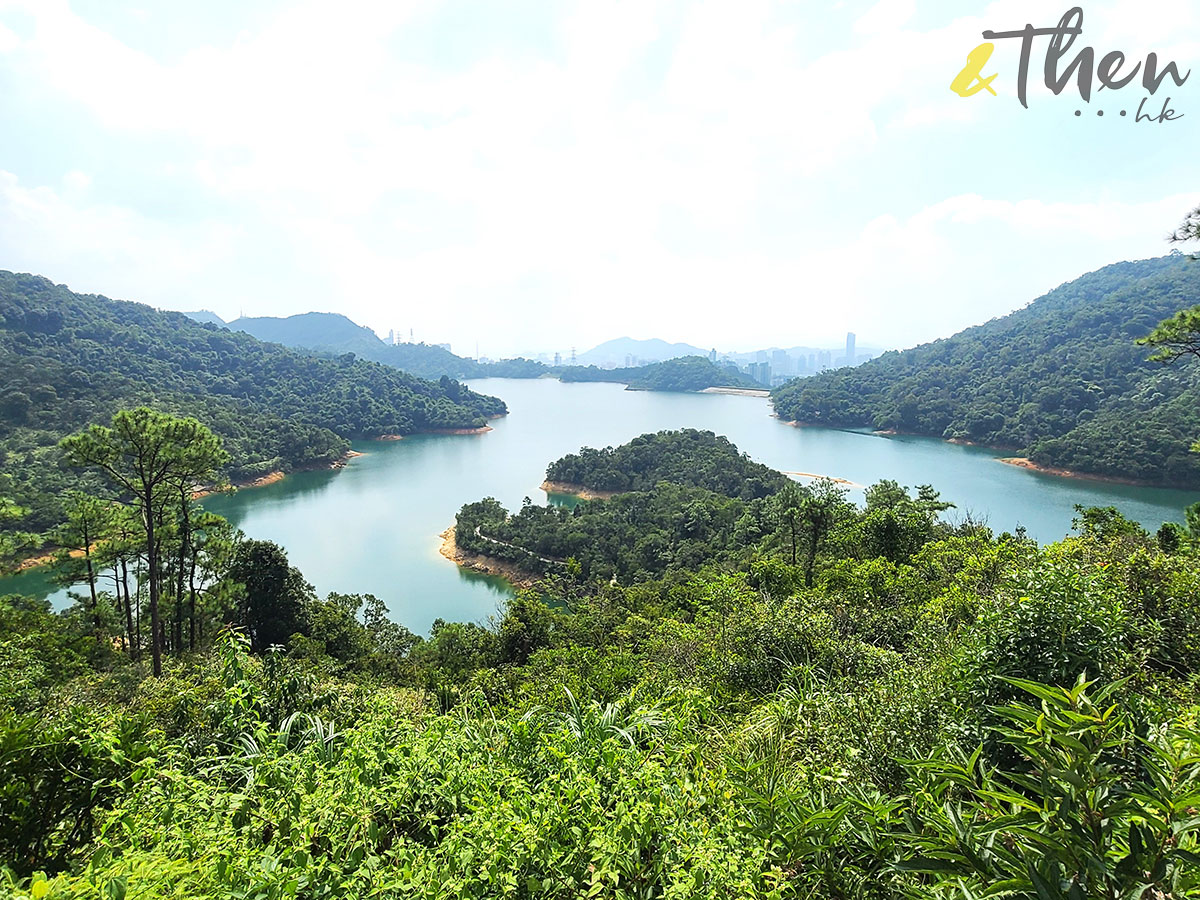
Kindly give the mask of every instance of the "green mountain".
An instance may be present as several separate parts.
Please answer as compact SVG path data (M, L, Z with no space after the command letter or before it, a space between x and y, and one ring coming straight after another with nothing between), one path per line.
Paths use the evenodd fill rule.
M1200 366L1148 362L1149 350L1134 343L1161 320L1200 301L1200 268L1185 256L1174 254L1161 258L1111 265L1061 286L1014 313L932 343L889 353L862 365L789 382L772 395L781 418L815 424L897 430L1014 449L1039 464L1107 476L1182 486L1200 486L1200 457L1189 449L1200 433Z
M349 439L479 426L507 410L502 400L472 392L452 379L434 384L387 366L346 356L323 359L259 341L248 335L193 321L182 313L158 311L141 304L78 294L38 276L0 271L0 470L13 478L0 491L33 511L29 520L10 524L40 531L59 516L57 496L80 476L61 467L57 440L90 424L107 421L117 410L143 404L199 418L221 437L233 460L228 474L236 479L307 466L329 465L345 454Z

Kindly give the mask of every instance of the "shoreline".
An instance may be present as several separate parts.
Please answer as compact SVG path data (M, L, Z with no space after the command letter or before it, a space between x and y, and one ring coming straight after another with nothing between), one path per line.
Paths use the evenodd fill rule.
M277 483L285 479L288 473L281 470L275 470L266 474L247 481L232 482L228 487L238 490L262 487ZM337 470L346 466L350 460L366 455L362 452L349 449L343 456L326 465L308 466L293 470L294 472L311 471ZM192 497L195 501L225 491L208 487L194 491Z
M1059 477L1093 481L1137 487L1160 487L1173 489L1166 486L1143 480L1085 472L1040 464L1027 457L996 458L999 462L1037 473Z
M439 555L461 567L478 573L502 578L517 589L528 589L539 581L540 577L528 572L509 562L464 550L457 545L456 536L456 526L452 525L437 536L441 539Z
M797 472L781 471L781 474L788 476L815 479L813 480L826 479L840 485L862 490L865 486L849 480L838 477L802 472Z
M379 442L387 442L400 441L418 435L476 435L488 433L494 430L489 424L484 426L458 428L424 429L409 435L391 434L386 434L364 439L368 441Z
M1041 464L1023 456L993 457L998 462L1050 476L1143 488L1158 488L1180 490L1189 490L1178 486L1140 479L1075 470ZM1012 452L1017 448L978 443L964 438L936 438L932 435L900 431L896 429L882 429L870 432L878 436L909 436L936 439L949 444L974 447L989 451ZM799 428L837 428L833 426L796 421L786 421L779 418L783 424Z
M761 398L770 398L770 389L756 389L729 387L713 386L707 388L701 389L699 393L754 397Z
M548 493L571 495L583 500L607 500L619 495L622 492L612 491L602 491L590 489L583 485L565 482L546 480L540 485L540 489Z

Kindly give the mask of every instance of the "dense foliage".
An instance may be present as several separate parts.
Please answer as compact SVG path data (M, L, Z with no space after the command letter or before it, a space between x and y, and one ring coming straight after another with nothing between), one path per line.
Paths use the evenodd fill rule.
M830 541L853 544L865 552L896 563L909 557L942 526L936 516L949 507L930 486L919 486L916 498L895 482L884 481L868 489L861 516L845 496L845 490L825 478L804 487L739 453L732 443L709 432L686 430L644 435L623 446L598 451L587 448L551 464L546 473L553 479L569 475L584 479L582 485L619 484L614 498L546 508L527 502L513 515L491 497L462 507L456 519L456 540L462 549L511 562L520 569L541 574L562 572L625 582L700 568L707 563L749 563L760 545L786 545L790 565L803 565L804 584L812 586L817 555Z
M730 496L748 499L765 496L786 484L788 480L779 473L739 452L729 439L709 431L684 429L642 435L617 448L594 449L585 447L575 454L569 454L550 464L546 471L546 479L604 492L642 491L652 488L661 481L702 488Z
M732 530L735 553L705 557L687 534L667 537L677 564L621 582L570 565L516 596L491 626L438 622L425 640L390 622L375 597L316 596L274 544L239 542L222 577L229 605L208 610L206 650L168 657L159 680L97 633L85 604L62 615L14 597L0 603L0 884L15 897L602 897L1085 898L1200 896L1196 807L1200 805L1200 734L1194 729L1200 668L1200 555L1195 534L1175 526L1153 538L1112 510L1083 510L1078 537L1045 548L971 524L945 525L935 491L881 482L858 509L827 484L746 501L661 481L650 501L682 520L700 492L743 507L762 505L764 528ZM819 531L813 566L795 550ZM250 630L217 632L216 621Z
M1200 270L1186 257L1176 254L1163 258L1112 265L1066 284L1010 315L964 331L948 339L884 355L861 366L793 381L773 392L779 416L809 423L905 431L1017 449L1040 464L1180 486L1200 485L1200 458L1189 452L1195 434L1194 413L1200 405L1200 368L1181 366L1167 370L1134 341L1149 334L1159 322L1200 298Z
M72 486L93 484L64 468L56 444L62 436L89 424L108 421L121 408L145 403L167 412L198 417L221 438L231 459L225 473L235 479L248 479L273 471L332 464L347 452L349 439L443 428L475 427L506 410L502 401L474 393L453 380L432 384L388 367L352 358L320 359L139 304L74 293L41 277L0 272L0 466L13 480L1 489L29 513L7 525L39 532L62 519L61 496Z
M677 391L699 391L711 387L762 388L759 384L737 370L718 365L703 357L688 356L635 367L604 369L593 366L568 366L554 371L562 382L613 382L627 384L630 390Z

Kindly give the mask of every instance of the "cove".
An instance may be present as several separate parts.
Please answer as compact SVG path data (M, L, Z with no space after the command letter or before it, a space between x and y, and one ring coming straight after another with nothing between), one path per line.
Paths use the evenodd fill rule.
M300 472L271 485L205 499L205 507L228 518L252 538L277 541L318 592L373 593L385 601L394 618L422 635L436 618L485 622L512 592L506 581L461 570L439 554L440 536L463 504L489 495L514 509L527 497L537 504L548 500L540 489L548 463L585 445L600 447L619 444L643 433L690 426L725 435L752 458L783 471L829 475L865 486L887 477L909 486L930 483L958 507L946 514L952 522L968 512L998 532L1022 526L1041 543L1057 540L1070 532L1075 504L1113 506L1153 531L1164 521L1183 521L1183 508L1200 500L1200 493L1055 477L998 462L1012 452L949 444L938 439L786 425L772 416L769 401L758 397L625 391L622 385L602 383L563 384L555 380L480 379L469 382L472 388L505 399L511 414L491 423L494 431L478 435L422 435L389 442L358 442L353 447L364 454L339 471ZM0 593L19 592L51 597L59 607L66 602L65 591L55 591L41 571L34 571L0 582ZM853 489L851 499L861 499L862 489Z

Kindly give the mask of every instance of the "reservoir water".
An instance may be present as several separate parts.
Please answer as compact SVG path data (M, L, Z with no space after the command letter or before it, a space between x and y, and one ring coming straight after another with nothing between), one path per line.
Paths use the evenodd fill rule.
M1070 532L1075 504L1113 506L1154 531L1164 521L1182 521L1185 507L1200 500L1200 493L1113 484L1045 475L998 462L1002 451L948 444L937 439L789 426L772 417L767 399L729 395L634 392L612 383L564 384L554 380L483 379L470 382L471 388L504 398L511 412L484 435L419 435L399 441L357 443L354 448L364 453L339 471L297 473L275 484L206 499L206 507L228 518L252 538L276 541L319 592L373 593L386 602L394 618L418 633L426 633L433 619L487 621L511 590L504 581L463 571L439 554L440 535L463 504L489 495L514 509L527 497L537 504L548 500L540 488L548 463L583 446L614 446L642 433L687 427L710 430L726 436L756 460L783 471L832 475L864 486L888 477L908 486L929 483L958 508L946 514L952 522L967 513L999 532L1022 526L1041 543L1057 540ZM0 593L21 592L45 596L53 591L43 572L35 571L0 582ZM67 601L64 591L51 596L57 606ZM861 500L861 488L850 493Z

